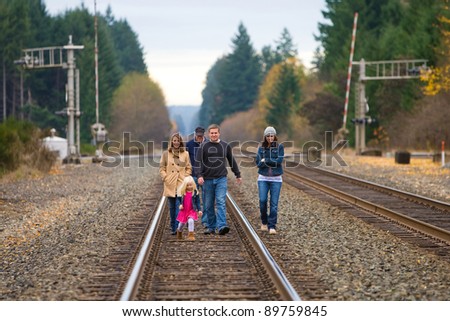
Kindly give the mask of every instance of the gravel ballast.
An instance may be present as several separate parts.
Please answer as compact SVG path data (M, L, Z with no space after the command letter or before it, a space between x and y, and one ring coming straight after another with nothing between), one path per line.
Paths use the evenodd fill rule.
M158 168L154 166L122 168L104 168L98 164L66 165L44 177L10 182L2 182L0 188L0 219L1 261L0 300L83 300L83 284L89 284L98 272L98 265L111 251L117 239L121 237L127 224L142 208L142 199L152 193L160 193L159 189L154 189L154 182L159 179ZM350 215L285 184L282 189L279 210L279 233L275 236L290 246L287 255L300 256L307 267L319 275L332 291L336 291L339 300L450 300L450 264L385 232L373 228ZM442 175L437 175L430 170L424 170L417 175L405 174L406 167L390 166L360 160L346 160L350 166L336 170L382 183L388 180L395 187L413 192L427 186L427 197L439 197L444 200L450 195L450 173L443 170ZM233 192L244 194L254 206L253 221L258 219L258 203L256 179L256 168L242 168L243 184L239 187L234 187L234 180L230 179Z
M301 257L305 265L303 269L313 271L336 295L338 300L450 300L450 263L439 258L395 237L388 233L372 227L351 215L290 186L284 182L279 203L279 209L277 243L285 243L290 250L285 256ZM243 174L243 186L232 188L234 193L242 193L253 204L254 212L249 215L255 229L259 229L259 219L257 189L255 171L245 170ZM268 248L273 237L268 238Z
M0 190L0 215L1 263L0 300L76 300L83 299L83 285L92 283L104 258L114 249L115 241L120 238L130 220L142 209L141 202L148 193L160 193L159 189L153 190L154 181L159 180L158 168L152 167L139 168L136 164L128 169L121 166L114 168L105 168L98 164L85 164L63 166L53 174L42 178L22 180L14 183L2 183Z
M383 185L445 202L450 203L450 167L442 167L440 163L434 162L430 159L411 158L410 164L396 164L394 157L379 157L344 155L345 166L340 166L335 160L330 167L325 166L324 169L333 170L348 175L374 182Z

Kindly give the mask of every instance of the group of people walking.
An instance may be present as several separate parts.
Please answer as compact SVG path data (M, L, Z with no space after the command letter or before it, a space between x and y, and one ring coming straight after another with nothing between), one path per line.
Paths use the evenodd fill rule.
M201 127L196 128L194 138L185 145L180 134L176 133L172 135L168 149L163 153L160 163L160 174L164 184L164 195L168 199L170 215L170 226L172 234L181 240L184 227L188 225L188 235L186 240L195 241L194 222L201 218L202 224L205 228L204 234L213 234L226 235L230 230L226 217L226 198L228 182L227 164L236 177L236 181L239 185L242 180L239 167L233 155L231 146L220 138L220 127L215 124L208 126L207 132L209 139L205 139L205 129ZM276 227L278 216L278 202L282 183L284 148L278 141L275 128L267 127L264 132L264 137L255 159L258 170L258 183L261 230L273 234L277 233Z

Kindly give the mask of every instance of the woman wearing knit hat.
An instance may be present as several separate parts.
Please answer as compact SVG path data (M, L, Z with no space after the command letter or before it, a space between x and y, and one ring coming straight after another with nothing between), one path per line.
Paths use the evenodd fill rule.
M282 164L284 156L284 149L283 145L278 143L275 127L268 126L264 131L264 136L263 141L258 149L256 160L256 164L258 168L258 180L259 200L261 223L261 231L269 231L270 234L276 234L277 232L276 228L278 213L278 202L282 184L282 179L283 169ZM269 194L270 192L269 213L268 210L268 199Z

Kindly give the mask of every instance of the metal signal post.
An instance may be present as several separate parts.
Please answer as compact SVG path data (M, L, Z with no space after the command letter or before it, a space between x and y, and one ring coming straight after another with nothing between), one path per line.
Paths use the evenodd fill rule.
M15 64L19 64L26 69L53 68L63 68L68 70L67 95L67 105L64 111L58 114L64 114L68 116L67 136L68 146L68 156L64 159L64 163L80 163L79 144L79 134L77 140L77 146L75 143L75 118L77 118L77 133L79 133L79 119L80 115L79 100L79 74L76 68L74 52L85 47L81 45L74 45L72 42L72 37L70 34L68 44L62 47L50 47L27 49L23 50L24 56L20 59L15 61ZM75 88L77 93L77 101L75 105ZM67 61L63 61L65 52L67 56ZM75 85L75 78L77 81Z
M355 108L355 117L354 122L356 126L355 131L355 150L357 155L361 155L366 148L365 141L365 125L370 118L366 117L366 113L368 112L368 101L365 92L365 82L371 80L387 80L410 79L419 78L421 73L427 70L427 60L420 59L412 60L394 60L367 62L363 59L358 62L354 62L352 63L359 66L359 73L358 90L356 91Z
M79 154L77 149L75 145L75 110L75 97L74 93L75 65L74 50L84 49L84 46L78 46L72 44L72 38L70 35L69 40L69 44L63 47L63 48L67 50L67 57L68 79L68 96L67 111L69 119L68 128L68 150L69 154L64 162L67 163L80 163ZM79 109L76 113L79 114Z
M355 12L352 33L352 37L347 77L346 92L342 127L338 131L336 137L336 141L344 140L348 132L346 127L352 69L352 64L359 65L360 69L359 80L357 86L355 104L355 118L351 121L356 125L355 132L355 146L356 154L359 155L366 149L365 140L365 125L370 124L376 121L366 115L369 109L368 100L365 93L365 82L369 80L383 80L419 78L422 71L425 71L429 68L426 66L427 60L400 60L384 61L366 62L362 58L360 62L354 62L353 59L356 37L357 24L358 20L358 12Z

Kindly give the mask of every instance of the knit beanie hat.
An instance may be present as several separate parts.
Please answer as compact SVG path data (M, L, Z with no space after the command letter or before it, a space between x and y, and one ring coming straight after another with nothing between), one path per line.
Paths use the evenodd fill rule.
M268 126L270 127L267 127L264 131L264 136L266 136L270 134L272 135L276 135L276 131L274 127Z

